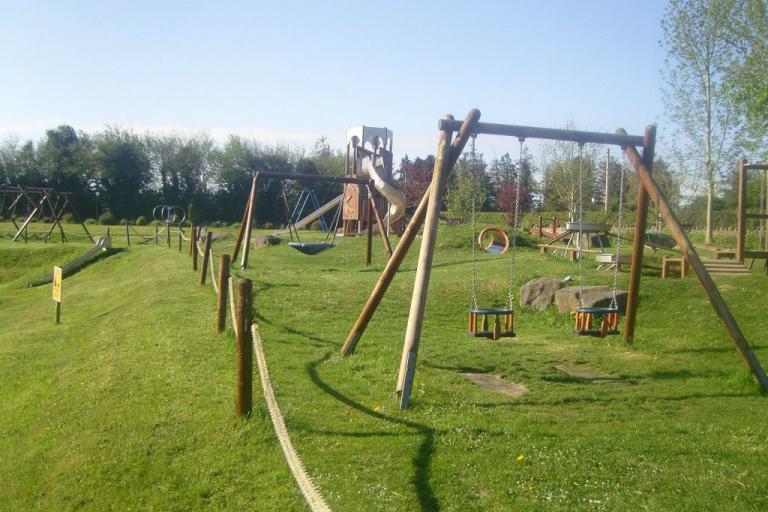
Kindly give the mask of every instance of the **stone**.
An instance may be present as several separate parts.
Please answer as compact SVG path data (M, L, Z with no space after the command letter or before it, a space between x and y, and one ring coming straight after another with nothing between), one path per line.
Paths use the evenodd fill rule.
M281 238L269 235L262 235L264 236L259 236L255 238L253 243L255 250L269 245L277 245L281 243Z
M612 288L608 286L585 286L583 289L583 307L609 307L612 299ZM569 287L560 289L555 292L555 303L560 313L568 313L576 310L579 306L579 295L580 287L576 286ZM623 290L617 290L616 294L619 311L623 313L625 311L627 299L627 292Z
M541 277L528 282L520 288L520 305L524 308L531 308L538 311L543 311L553 303L555 299L555 292L565 286L567 281L562 280L550 277Z

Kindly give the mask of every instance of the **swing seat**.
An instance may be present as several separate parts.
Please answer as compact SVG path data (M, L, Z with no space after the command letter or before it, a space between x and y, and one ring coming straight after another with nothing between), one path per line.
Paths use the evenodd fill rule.
M514 309L498 308L469 308L469 326L468 335L475 337L484 337L496 340L502 337L514 337ZM489 329L489 317L494 316L493 327Z
M606 307L578 307L575 312L575 327L574 331L577 335L594 336L602 338L608 335L614 335L619 333L618 329L619 313L618 308Z
M335 244L327 243L296 242L289 242L288 245L302 253L309 255L315 255L328 249L335 247Z

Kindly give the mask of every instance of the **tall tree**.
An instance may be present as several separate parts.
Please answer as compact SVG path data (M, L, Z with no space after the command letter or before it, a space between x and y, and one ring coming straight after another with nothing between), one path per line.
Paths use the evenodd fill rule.
M727 91L727 85L733 74L733 65L739 56L731 38L733 22L743 10L746 0L670 0L662 21L663 39L662 43L667 52L664 74L665 84L663 98L668 116L678 128L675 149L681 166L689 176L691 189L704 178L707 198L706 231L706 243L712 243L712 215L717 179L725 168L733 164L737 152L747 136L740 106Z
M580 150L576 144L556 141L548 144L546 148L543 191L544 197L544 209L556 211L568 210L570 217L575 221L578 217L579 204L585 211L589 208L593 195L595 155L590 147L585 147Z
M768 9L766 0L748 0L742 13L743 17L737 16L737 22L731 25L733 41L740 55L734 70L734 77L731 83L731 90L735 100L745 105L747 117L757 131L759 135L765 136L768 131L768 82L765 78L768 67Z
M100 199L107 204L114 215L118 218L129 218L138 216L141 212L142 205L140 199L151 181L150 164L146 149L143 141L140 137L130 132L116 128L109 128L94 138L95 144L94 163Z

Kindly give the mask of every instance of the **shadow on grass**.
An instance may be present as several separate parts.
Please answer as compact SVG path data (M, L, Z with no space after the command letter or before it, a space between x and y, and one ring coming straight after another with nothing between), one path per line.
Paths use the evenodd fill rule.
M114 256L127 250L126 248L111 248L97 254L92 258L80 266L64 274L63 278L69 278L75 275L94 264L110 257ZM54 280L52 272L47 276L25 282L25 287L35 287L50 283Z
M421 511L435 511L440 510L440 505L434 494L429 482L429 467L435 448L435 429L415 422L391 417L373 410L351 399L332 387L321 378L318 372L318 366L328 360L331 356L332 352L326 352L321 358L306 365L307 372L312 382L325 393L346 405L370 417L390 423L404 426L416 430L423 438L413 459L414 473L413 481L420 506Z

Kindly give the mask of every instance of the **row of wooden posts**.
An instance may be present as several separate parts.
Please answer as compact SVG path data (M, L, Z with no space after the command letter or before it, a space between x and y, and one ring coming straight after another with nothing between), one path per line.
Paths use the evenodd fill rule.
M252 303L252 281L248 279L239 279L237 285L237 301L235 297L230 272L231 258L229 254L223 254L218 257L218 276L213 273L212 232L206 232L202 238L200 226L193 226L191 233L189 247L193 271L199 271L198 285L205 286L209 268L211 272L210 279L217 297L215 328L217 334L224 332L226 325L228 302L232 313L232 321L237 340L237 367L236 412L239 417L250 417L252 410L253 364L253 341L250 327L253 322ZM198 266L199 256L202 256L202 260ZM203 250L199 247L202 240ZM178 248L181 252L181 241Z

